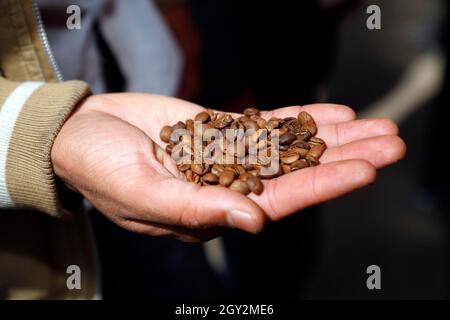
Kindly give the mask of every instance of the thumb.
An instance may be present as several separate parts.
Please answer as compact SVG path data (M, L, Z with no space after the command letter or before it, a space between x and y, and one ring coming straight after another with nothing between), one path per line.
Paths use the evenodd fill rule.
M200 229L214 227L226 227L237 228L252 233L256 233L262 230L265 222L265 215L261 208L254 202L246 196L219 186L201 186L174 178L167 178L157 181L153 181L146 186L153 185L153 188L139 188L144 194L138 195L138 199L145 199L144 208L139 218L149 221L169 225L180 226L192 229Z

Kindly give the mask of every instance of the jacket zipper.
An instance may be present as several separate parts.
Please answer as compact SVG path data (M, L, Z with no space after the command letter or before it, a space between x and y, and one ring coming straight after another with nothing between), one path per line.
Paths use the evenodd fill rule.
M32 9L33 15L35 19L36 24L36 28L40 39L45 52L48 58L50 64L58 80L61 82L63 81L63 77L61 72L57 64L51 49L45 30L39 10L37 0L32 0Z

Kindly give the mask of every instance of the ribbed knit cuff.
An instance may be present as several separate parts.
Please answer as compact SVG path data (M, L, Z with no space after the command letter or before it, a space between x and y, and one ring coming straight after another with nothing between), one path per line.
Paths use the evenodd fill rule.
M0 96L0 207L14 207L35 209L56 216L60 215L64 212L58 199L55 178L51 161L51 149L56 136L78 102L90 93L87 83L79 81L71 81L53 84L34 82L25 82L12 86L9 81L0 78L0 87L15 87L12 91L6 94L1 91Z

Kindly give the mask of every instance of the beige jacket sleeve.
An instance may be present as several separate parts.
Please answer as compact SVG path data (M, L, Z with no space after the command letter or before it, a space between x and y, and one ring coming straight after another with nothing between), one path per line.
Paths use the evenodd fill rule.
M51 161L51 149L55 138L63 124L79 101L89 94L89 89L86 83L79 81L71 81L59 83L47 83L36 81L15 82L0 78L0 208L25 208L39 210L54 216L60 216L63 211L58 199L54 174Z

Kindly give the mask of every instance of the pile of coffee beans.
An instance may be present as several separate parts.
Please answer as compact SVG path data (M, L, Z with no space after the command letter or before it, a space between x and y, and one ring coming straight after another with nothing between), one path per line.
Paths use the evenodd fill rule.
M164 126L160 133L160 137L163 142L167 143L166 150L175 159L178 168L185 176L188 181L201 185L219 185L244 194L254 193L258 195L262 193L264 188L261 179L271 179L298 170L319 165L319 159L327 147L322 139L315 137L318 129L313 118L309 113L302 111L296 117L279 118L273 117L267 120L261 117L258 108L246 108L242 116L234 118L232 115L207 109L197 114L194 119L189 119L171 126ZM205 142L205 135L210 138Z

